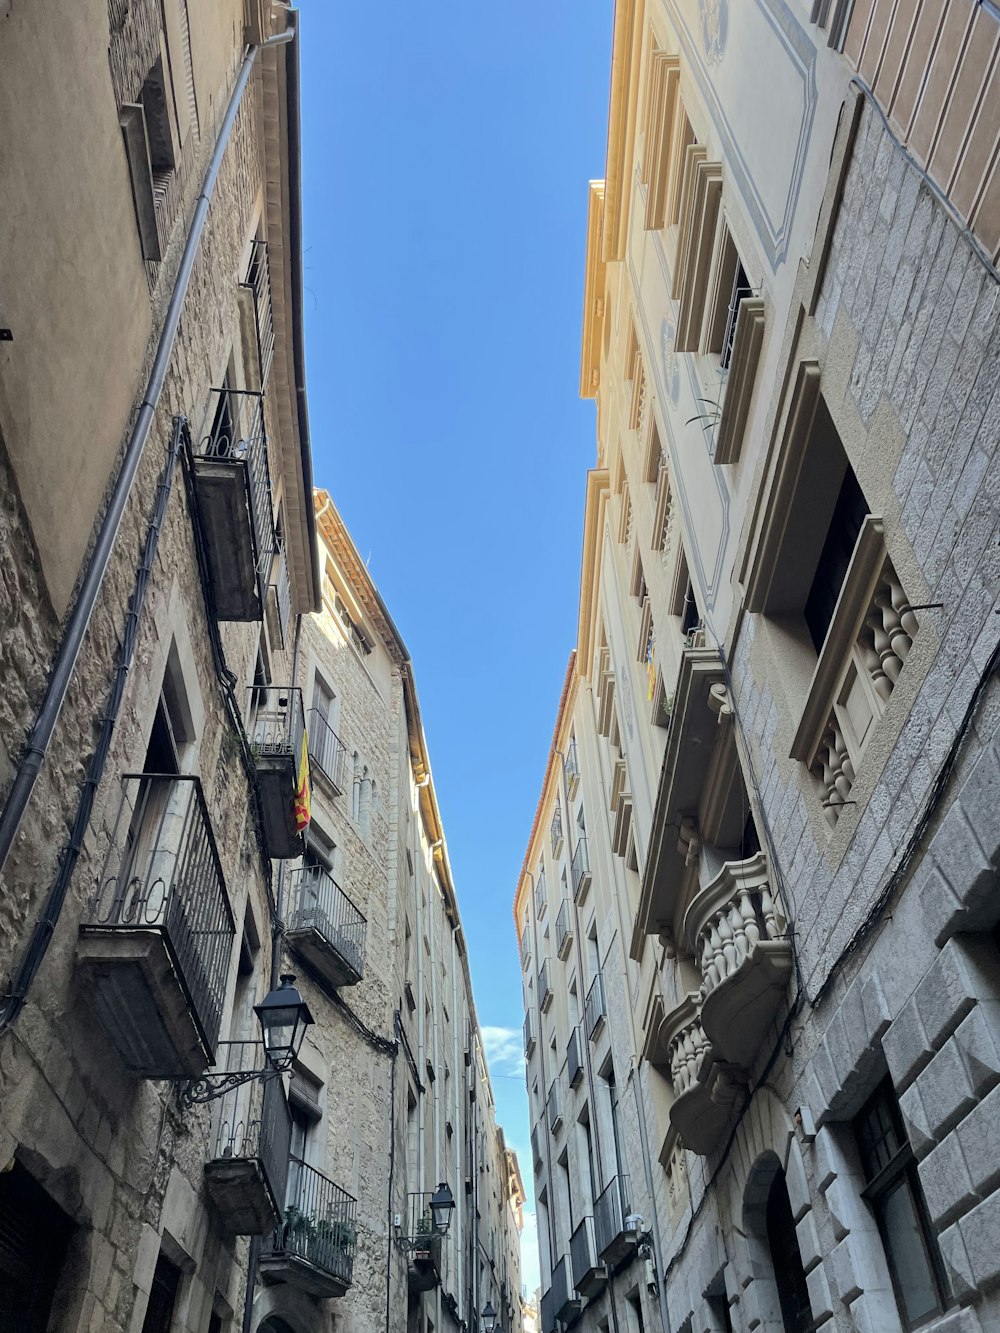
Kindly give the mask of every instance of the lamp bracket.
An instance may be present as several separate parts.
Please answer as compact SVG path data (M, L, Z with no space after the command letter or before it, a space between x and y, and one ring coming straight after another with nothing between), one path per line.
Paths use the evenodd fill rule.
M257 1081L266 1082L286 1072L287 1065L268 1064L264 1069L216 1074L206 1073L188 1081L181 1090L179 1096L181 1107L186 1109L194 1105L208 1103L221 1097L230 1091L249 1082Z

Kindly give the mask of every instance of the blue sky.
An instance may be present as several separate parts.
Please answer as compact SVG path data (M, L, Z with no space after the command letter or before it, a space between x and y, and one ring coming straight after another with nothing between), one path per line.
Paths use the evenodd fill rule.
M566 662L575 637L585 472L595 458L594 408L578 396L588 179L604 176L613 0L517 0L504 6L468 3L349 5L337 0L301 0L305 268L308 386L316 482L331 491L411 652L469 947L478 1011L494 1051L493 1074L499 1114L530 1186L529 1130L520 1058L521 986L510 908L534 812Z

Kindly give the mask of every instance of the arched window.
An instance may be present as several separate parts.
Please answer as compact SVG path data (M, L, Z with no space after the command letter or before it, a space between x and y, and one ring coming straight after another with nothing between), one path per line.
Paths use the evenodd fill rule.
M784 1175L779 1168L772 1181L766 1207L766 1233L772 1261L783 1323L786 1333L811 1333L814 1323L808 1296L808 1291Z

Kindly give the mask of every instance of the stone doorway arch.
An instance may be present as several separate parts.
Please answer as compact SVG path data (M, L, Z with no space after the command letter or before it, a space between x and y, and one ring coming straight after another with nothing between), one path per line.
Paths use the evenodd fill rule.
M784 1170L776 1153L770 1149L757 1158L748 1176L744 1197L743 1216L744 1230L757 1259L754 1284L761 1329L771 1333L810 1333L814 1323L809 1298L806 1277L798 1242Z

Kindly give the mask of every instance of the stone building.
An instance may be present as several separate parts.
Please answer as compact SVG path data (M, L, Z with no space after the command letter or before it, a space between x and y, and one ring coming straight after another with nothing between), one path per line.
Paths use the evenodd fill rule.
M518 1317L517 1175L495 1121L455 898L406 654L327 498L314 502L304 382L297 12L259 0L56 0L42 9L0 5L0 665L0 1323L21 1333L268 1333L472 1326L486 1300ZM266 1017L285 967L297 974L312 1013L302 1046ZM443 1239L428 1228L441 1181L454 1193L454 1216ZM325 736L337 725L353 745L343 772Z
M313 803L304 857L279 869L278 897L287 969L295 974L314 1019L292 1077L293 1172L304 1199L343 1191L353 1248L353 1273L345 1272L340 1251L312 1259L310 1236L302 1236L301 1255L263 1263L256 1311L308 1331L320 1327L318 1298L335 1297L337 1333L481 1327L476 1316L490 1303L510 1330L520 1323L520 1209L523 1193L517 1162L498 1128L471 988L468 961L408 652L328 493L314 496L322 577L322 611L303 620L294 649L297 687L304 699ZM431 1201L443 1182L455 1200L451 1223L443 1237L434 1235Z
M606 179L590 184L581 392L597 401L597 463L587 476L579 625L514 908L525 981L525 1036L543 1285L541 1333L557 1330L939 1330L974 1333L1000 1324L1000 1200L995 1123L1000 1087L1000 798L998 657L1000 357L997 13L991 5L617 0Z

